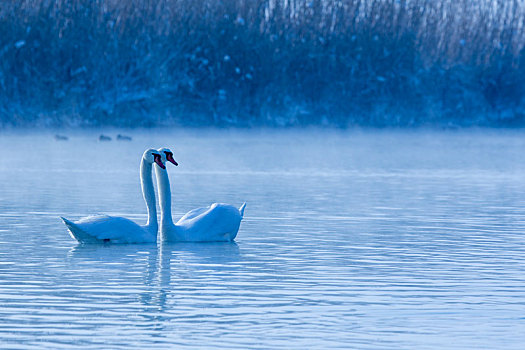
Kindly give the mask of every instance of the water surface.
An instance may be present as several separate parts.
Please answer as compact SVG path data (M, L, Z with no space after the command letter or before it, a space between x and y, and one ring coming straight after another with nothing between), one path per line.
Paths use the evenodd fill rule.
M128 349L132 348L381 349L521 349L525 340L525 138L523 132L447 132L223 131L132 131L133 142L97 142L98 132L69 133L70 141L56 142L52 133L0 134L0 348L5 349ZM137 174L141 153L150 147L171 146L180 167L169 167L175 218L191 209L217 201L238 205L247 201L246 215L235 243L122 245L76 245L58 216L75 219L94 213L120 214L143 223L146 217Z

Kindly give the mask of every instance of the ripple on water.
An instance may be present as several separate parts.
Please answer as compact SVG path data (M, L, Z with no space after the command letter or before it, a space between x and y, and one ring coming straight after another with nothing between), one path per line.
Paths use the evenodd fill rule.
M520 349L525 339L525 319L522 312L525 302L525 220L525 168L522 161L523 135L473 134L373 134L281 135L212 134L206 139L190 134L137 136L124 152L118 145L91 143L88 137L71 138L67 151L39 136L31 140L40 143L40 156L26 170L8 153L0 161L0 349L96 349L165 348L292 349L493 348ZM189 209L215 201L249 204L236 243L119 245L75 245L58 216L74 218L97 213L122 215L144 223L146 216L137 180L136 156L151 144L175 143L183 169L171 169L174 216L179 217ZM26 138L1 136L2 149L24 150ZM71 152L93 161L72 158L65 169L64 158ZM113 159L116 170L107 171L107 159ZM22 186L10 186L14 178Z

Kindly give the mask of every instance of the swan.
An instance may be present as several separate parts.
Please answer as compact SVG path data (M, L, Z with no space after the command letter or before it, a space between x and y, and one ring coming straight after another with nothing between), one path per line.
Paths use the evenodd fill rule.
M155 167L161 214L160 227L161 241L207 242L228 241L233 241L237 235L244 212L246 202L238 209L231 205L220 203L214 203L207 207L194 209L183 216L175 225L172 220L171 207L171 194L168 174L165 167ZM164 163L168 161L177 166L177 162L173 158L173 153L167 148L162 148L158 150Z
M72 237L81 243L99 243L103 242L120 243L152 243L156 242L158 229L155 195L152 177L152 167L154 162L160 167L166 169L161 159L161 155L154 149L149 149L144 152L141 160L140 173L141 185L144 199L146 203L148 212L148 221L143 227L130 220L122 217L115 217L104 215L89 216L81 219L77 222L73 222L63 217L62 218L68 229Z

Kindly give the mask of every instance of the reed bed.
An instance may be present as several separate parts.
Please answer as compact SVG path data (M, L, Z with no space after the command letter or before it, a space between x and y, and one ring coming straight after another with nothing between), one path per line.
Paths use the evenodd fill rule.
M525 74L525 3L521 0L448 0L440 1L418 0L202 0L5 0L0 3L0 125L85 126L109 125L122 126L203 125L272 126L311 125L353 126L455 126L470 125L515 126L525 124L525 91L523 81Z

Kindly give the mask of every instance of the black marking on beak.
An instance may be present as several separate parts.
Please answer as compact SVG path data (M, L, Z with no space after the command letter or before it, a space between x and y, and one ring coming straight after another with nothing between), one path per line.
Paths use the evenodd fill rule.
M178 163L174 160L173 155L173 153L165 151L166 157L167 160L172 163L176 166L178 166Z
M160 168L165 169L165 166L162 162L160 154L154 153L153 152L154 160L154 161Z

